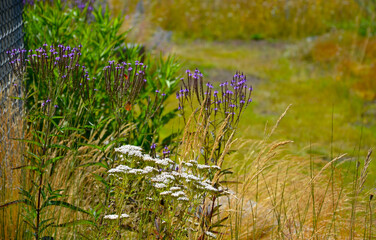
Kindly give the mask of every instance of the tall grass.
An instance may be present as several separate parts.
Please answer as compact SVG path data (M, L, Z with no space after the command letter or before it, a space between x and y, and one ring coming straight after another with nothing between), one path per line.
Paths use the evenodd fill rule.
M375 204L373 200L374 190L364 189L364 184L367 178L368 167L371 161L371 149L363 161L346 158L346 154L335 157L330 162L325 162L313 156L308 159L291 155L287 155L283 149L285 144L291 144L291 141L271 142L265 140L244 140L238 147L241 153L233 155L229 165L234 167L236 181L232 188L236 193L235 197L231 197L223 202L230 220L228 224L232 239L368 239L372 239L374 222L372 210ZM352 186L345 181L349 175L353 176ZM352 162L347 170L340 166L347 162ZM244 161L236 161L241 155ZM246 146L247 150L243 150Z

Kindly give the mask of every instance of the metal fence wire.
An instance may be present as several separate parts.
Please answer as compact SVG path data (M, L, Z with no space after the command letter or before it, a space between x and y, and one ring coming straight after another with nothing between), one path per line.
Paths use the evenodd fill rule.
M12 171L15 167L24 165L24 160L22 155L23 149L23 143L14 139L23 138L22 133L23 119L22 106L21 101L10 96L20 96L19 85L20 80L15 77L9 63L10 59L6 51L24 47L23 36L23 22L22 18L23 8L23 0L0 0L0 203L8 202L14 198L18 198L18 190L21 185L21 178L17 176L23 172ZM11 208L0 211L0 239L18 239L18 234L14 227L18 220L17 216L20 216L18 212L18 208ZM17 90L15 84L17 84Z
M0 103L6 101L7 90L14 80L11 67L8 62L9 60L8 54L6 52L13 49L18 48L23 48L23 22L22 18L23 8L23 0L0 0L0 90L3 99L0 99Z
M22 18L23 8L23 0L0 0L0 186L0 203L5 201L3 193L7 194L9 189L19 186L13 181L12 168L19 162L15 163L14 159L18 159L22 160L22 156L15 156L20 153L21 143L12 139L21 138L22 130L22 106L21 101L9 96L21 97L20 87L20 80L15 77L9 62L10 60L7 51L17 48L24 48L23 37L23 22ZM12 236L4 239L14 239ZM1 239L5 235L0 235ZM1 220L0 225L2 225Z

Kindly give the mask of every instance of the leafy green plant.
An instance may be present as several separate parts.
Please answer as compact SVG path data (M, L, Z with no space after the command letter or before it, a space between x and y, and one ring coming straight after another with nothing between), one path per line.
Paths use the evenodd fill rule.
M92 124L97 125L101 113L109 117L114 113L110 104L111 100L106 92L103 71L109 61L126 62L128 63L143 60L148 67L144 70L147 82L140 91L141 104L137 105L142 109L132 109L141 115L130 116L122 121L130 121L138 125L138 130L133 132L131 140L135 144L148 148L153 141L159 141L159 129L175 116L176 109L164 114L164 105L167 98L175 91L178 84L177 74L180 69L180 65L175 58L168 56L165 60L162 56L156 59L145 54L145 50L142 46L126 43L127 31L121 33L123 18L111 16L109 9L94 8L92 12L94 19L88 22L87 9L82 10L77 7L70 8L59 0L52 5L38 2L28 7L25 13L25 41L28 48L35 48L44 44L82 45L82 63L95 81L92 87L96 89L96 101L92 102L94 108L102 113L92 112L87 117ZM140 114L147 112L147 103L153 100L148 98L153 95L157 89L167 95L162 100L158 109L154 109L153 119ZM116 131L116 124L108 124L108 132ZM65 102L69 102L68 96L64 96ZM74 105L72 111L78 112ZM135 120L140 117L144 120Z
M9 52L12 67L16 76L23 80L26 72L26 68L30 68L33 78L21 100L25 103L31 102L25 114L28 131L30 135L23 139L18 139L26 144L26 164L15 168L29 171L28 182L20 189L20 193L24 198L1 205L2 208L14 204L21 203L25 204L23 219L33 232L35 239L40 239L50 227L57 227L87 222L80 220L67 223L58 223L59 218L50 216L55 210L48 210L53 206L62 207L88 214L88 212L65 201L64 189L56 188L56 183L52 182L55 165L64 158L68 151L75 151L78 145L68 145L66 140L78 141L78 134L71 134L72 130L78 133L82 132L78 125L72 125L77 117L81 117L69 110L71 105L77 104L79 109L85 107L85 102L78 94L93 90L85 89L85 84L75 92L74 86L81 85L86 77L84 70L79 63L80 54L80 48L72 48L59 45L57 48L45 45L35 50L16 49ZM64 102L63 96L71 95L70 103ZM21 82L24 87L25 82Z

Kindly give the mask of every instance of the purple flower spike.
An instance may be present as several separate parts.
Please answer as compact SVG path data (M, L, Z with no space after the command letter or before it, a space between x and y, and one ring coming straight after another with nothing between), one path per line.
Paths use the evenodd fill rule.
M134 68L130 67L129 66L128 71L132 71L132 69Z
M54 105L55 108L58 108L58 105Z
M163 153L165 155L170 153L170 149L169 151L167 144L164 148Z

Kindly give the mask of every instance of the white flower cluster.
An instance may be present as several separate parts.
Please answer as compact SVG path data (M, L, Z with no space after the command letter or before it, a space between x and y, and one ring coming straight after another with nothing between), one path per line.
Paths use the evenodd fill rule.
M188 162L183 162L181 163L188 167L192 167L191 168L195 167L200 170L207 169L215 169L219 170L221 169L220 167L216 165L212 165L198 164L199 163L195 160L191 160Z
M137 146L129 145L124 145L118 148L115 148L115 151L121 153L125 155L132 156L141 157L143 156L142 152L142 148Z
M109 170L108 173L112 174L113 173L117 173L134 174L138 174L142 175L150 173L154 171L158 171L158 170L150 166L147 166L143 169L134 169L129 167L125 165L120 165L114 168Z
M157 183L153 185L155 186L154 187L159 189L168 187L164 184L162 183Z
M104 219L108 219L112 220L122 218L128 218L129 216L128 214L124 213L120 215L120 216L116 214L106 215L105 214Z
M190 200L186 197L180 197L176 200L181 201L188 201Z
M207 231L205 233L206 235L215 239L218 237L213 233L208 231Z
M145 166L142 168L132 168L126 165L119 165L116 167L109 170L108 173L111 175L122 173L124 174L143 175L150 181L160 196L169 196L179 201L190 201L187 195L184 191L189 188L193 188L200 191L215 192L224 191L214 187L206 177L205 172L213 170L220 170L220 167L215 165L208 165L200 164L195 160L191 160L188 162L182 162L179 167L175 162L168 158L161 159L157 157L153 157L148 154L143 154L141 147L129 145L125 145L114 150L121 154L120 159L126 159L128 163L134 162L132 166ZM134 156L137 159L133 159Z
M176 197L185 196L185 193L182 191L177 191L179 192L175 192L171 194L171 196Z

